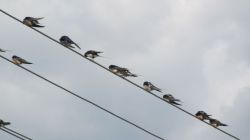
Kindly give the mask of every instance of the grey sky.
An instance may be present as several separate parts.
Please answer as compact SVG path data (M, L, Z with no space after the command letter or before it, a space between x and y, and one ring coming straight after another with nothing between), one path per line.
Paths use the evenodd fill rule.
M164 1L146 0L73 0L69 1L63 0L0 0L1 8L22 20L25 16L46 17L40 22L47 27L40 30L56 38L65 35L69 36L82 47L82 53L90 49L101 50L107 58L100 58L96 60L106 66L114 64L130 68L132 72L142 76L131 79L140 84L146 80L150 81L167 92L172 92L175 97L180 98L183 102L183 108L194 113L199 110L204 110L230 126L221 128L243 139L249 138L249 122L250 112L248 108L250 96L250 62L249 51L250 19L249 14L250 2L246 0L168 0ZM231 138L216 130L190 117L169 105L158 100L83 59L33 31L0 13L1 23L1 48L13 51L3 55L9 58L15 54L35 63L26 67L50 79L116 113L169 140L212 140L227 140ZM118 140L139 139L150 140L154 138L128 125L96 108L73 97L26 72L0 59L1 69L0 81L1 95L0 102L1 118L12 123L10 127L35 139L53 140L57 139L64 140L77 140L81 139L100 140ZM16 139L0 131L0 139L7 140Z

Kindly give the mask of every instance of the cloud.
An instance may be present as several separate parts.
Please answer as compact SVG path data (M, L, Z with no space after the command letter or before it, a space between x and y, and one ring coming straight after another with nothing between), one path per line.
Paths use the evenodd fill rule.
M45 16L41 23L46 26L42 31L58 39L61 35L68 35L82 47L81 54L90 49L95 49L103 51L105 57L96 60L105 65L115 64L129 68L133 72L142 76L133 79L138 85L147 80L157 85L166 92L170 92L183 101L183 107L193 113L199 110L203 110L230 125L224 129L242 138L248 138L247 117L250 113L245 109L247 105L249 82L249 38L249 21L247 17L249 2L241 0L236 2L227 0L218 1L182 0L172 1L134 0L100 0L84 1L80 0L68 1L55 0L49 1L22 1L18 0L12 1L2 0L0 4L2 8L21 19L25 16ZM2 22L1 32L4 37L0 38L2 43L1 48L9 49L13 52L3 54L9 58L15 53L35 64L30 66L25 66L72 90L78 94L91 100L168 139L228 139L228 137L213 129L189 117L185 114L141 91L70 52L40 35L1 14ZM34 138L53 139L78 139L82 138L91 139L154 139L148 135L130 126L79 100L27 73L1 60L1 76L0 85L1 91L0 108L3 113L1 117L12 122L12 127ZM9 136L0 134L3 139L10 140Z

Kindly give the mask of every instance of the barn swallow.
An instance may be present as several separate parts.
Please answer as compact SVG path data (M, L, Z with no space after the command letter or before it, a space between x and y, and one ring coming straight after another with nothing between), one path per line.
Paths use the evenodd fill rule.
M138 77L138 75L132 73L126 68L120 68L119 71L119 75L120 75L124 77L130 77L128 76L134 77Z
M62 36L59 40L61 44L69 48L76 48L72 46L71 45L73 44L80 49L81 49L78 44L77 44L73 41L67 36L63 35L65 36Z
M120 67L115 65L110 65L109 67L109 71L110 69L113 73L118 74Z
M10 125L12 123L8 122L4 122L3 120L0 120L0 128L3 127L7 126L5 125Z
M39 21L39 20L43 19L43 17L39 18L30 17L26 17L23 19L23 23L28 26L31 27L43 27L45 26L39 25L40 24Z
M203 111L199 111L195 114L196 118L197 118L203 121L204 120L209 120L211 115L209 115Z
M101 56L99 54L104 52L98 51L90 50L88 51L83 55L86 57L94 59L94 58L99 57Z
M218 128L216 127L223 126L227 126L229 125L225 124L222 123L218 120L210 118L209 121L212 126Z
M13 63L18 64L16 65L27 64L33 64L29 62L24 59L21 58L15 55L11 57L13 58L12 59Z
M180 100L175 98L170 94L165 94L164 96L163 94L163 99L171 104L178 105L182 105L176 102L180 102Z
M145 81L143 84L144 89L148 91L157 90L155 91L162 92L161 89L153 85L151 82Z
M123 68L115 65L110 65L109 68L112 72L120 76L127 77L129 76L133 77L137 77L137 75L136 74L132 74L127 68Z

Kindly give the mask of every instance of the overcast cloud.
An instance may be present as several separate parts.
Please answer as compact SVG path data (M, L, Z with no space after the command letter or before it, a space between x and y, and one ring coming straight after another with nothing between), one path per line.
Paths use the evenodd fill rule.
M133 72L142 76L131 79L140 85L146 80L150 81L183 101L183 108L194 113L199 110L204 110L230 126L221 128L243 139L249 139L250 97L250 59L249 51L250 19L249 15L250 1L244 0L168 0L164 1L156 0L73 0L69 1L63 0L1 0L0 5L2 9L22 20L25 16L46 17L40 22L47 27L40 30L58 39L63 35L68 35L83 48L79 52L83 53L90 49L103 51L106 58L100 58L96 60L106 66L113 64L128 67ZM77 93L159 135L169 140L227 140L231 138L208 126L192 118L184 113L136 88L124 81L81 58L73 53L4 15L0 13L1 25L0 30L1 36L0 40L2 49L12 50L12 52L1 54L9 58L15 54L35 63L26 67ZM16 130L34 139L49 140L78 140L82 139L95 140L130 140L134 139L151 140L155 138L135 128L76 98L7 62L0 59L0 84L1 93L0 103L0 119L12 122L11 129ZM4 132L0 132L0 139L7 140L16 140Z

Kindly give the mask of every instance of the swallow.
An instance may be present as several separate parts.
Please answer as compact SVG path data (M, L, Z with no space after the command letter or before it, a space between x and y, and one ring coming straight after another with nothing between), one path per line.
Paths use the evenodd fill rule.
M115 65L110 65L109 67L109 71L110 69L113 73L118 74L120 67Z
M155 91L162 92L161 89L153 85L151 82L145 81L143 84L144 89L148 91L157 90Z
M163 99L171 104L178 105L182 105L176 102L180 102L180 100L175 98L170 94L165 94L164 96L163 94Z
M30 62L26 61L26 60L15 55L11 57L13 58L12 59L13 63L18 65L25 64L33 64Z
M85 57L92 58L93 59L97 57L101 57L99 54L104 52L98 51L90 50L88 51L84 54Z
M211 115L209 115L203 111L199 111L195 114L196 118L197 118L203 121L204 120L209 120Z
M123 68L115 65L110 65L109 68L112 72L120 76L125 77L131 76L132 77L137 77L137 75L130 72L127 68Z
M39 18L30 17L26 17L23 19L23 23L28 26L31 27L43 27L45 26L39 25L40 24L39 21L39 20L43 19L43 17Z
M8 122L4 122L3 120L0 120L0 128L3 127L7 126L5 125L10 125L12 123Z
M225 124L222 123L218 120L210 118L209 121L212 126L216 128L220 126L227 126L229 125Z
M71 45L73 44L80 49L81 49L78 44L77 44L73 41L67 36L63 35L65 36L62 36L59 40L61 44L69 48L76 48L72 46Z
M132 73L126 68L120 68L119 71L118 75L125 77L130 77L128 76L134 77L138 77L138 75Z

